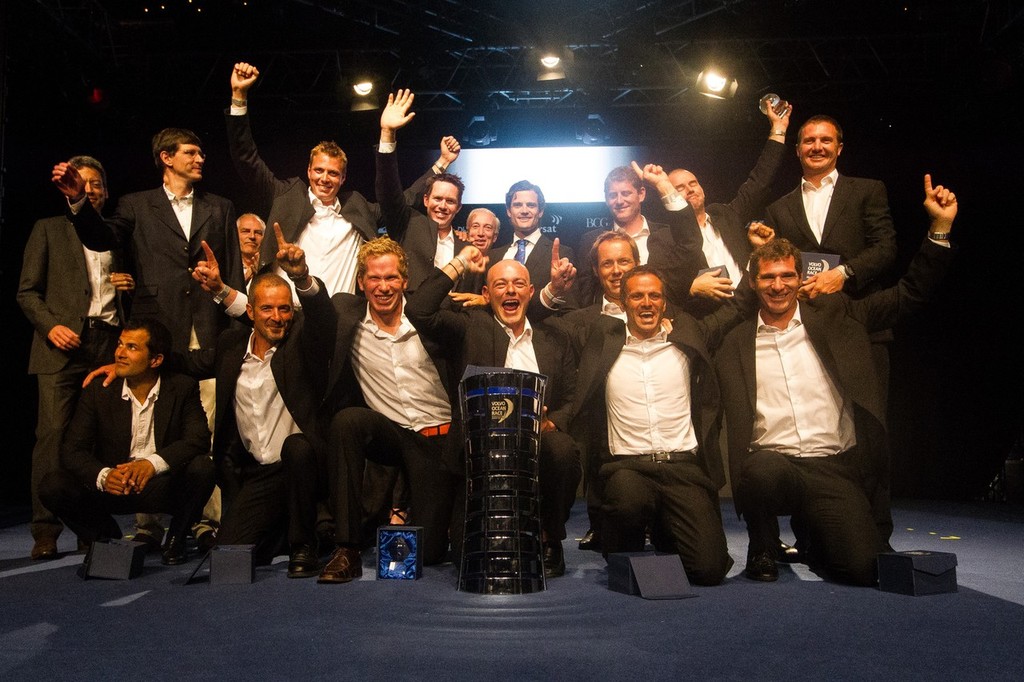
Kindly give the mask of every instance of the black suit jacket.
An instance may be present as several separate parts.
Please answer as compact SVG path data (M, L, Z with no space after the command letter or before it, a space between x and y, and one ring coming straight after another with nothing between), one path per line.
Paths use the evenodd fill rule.
M252 134L248 115L232 116L228 111L225 115L230 153L237 171L242 179L258 196L262 212L270 211L267 221L268 229L261 246L260 259L260 270L274 266L278 249L277 239L272 227L275 222L280 224L285 240L295 243L315 214L309 196L308 178L295 177L285 180L277 178L260 157ZM341 216L351 224L367 242L378 236L378 230L384 226L383 215L378 205L368 201L357 191L340 191L337 196L341 206Z
M872 500L879 486L887 486L888 458L885 432L884 387L880 385L870 351L870 332L885 329L921 308L937 286L953 257L953 251L926 240L912 262L909 270L896 286L856 299L842 293L799 302L801 318L811 343L836 386L853 407L858 454L867 493ZM740 481L748 460L756 408L756 381L755 338L757 319L755 314L735 328L726 338L715 359L725 407L732 482ZM742 513L743 499L736 498L737 511Z
M302 432L318 450L322 451L326 441L320 408L323 402L331 357L335 347L336 318L333 306L322 282L318 282L319 290L314 296L302 296L303 309L297 311L288 335L278 345L271 360L271 369L275 382L287 409ZM220 465L226 458L235 467L255 461L242 447L235 416L235 389L252 330L237 328L226 331L219 340L211 367L206 353L204 358L192 353L191 359L201 365L195 372L207 376L211 369L216 379L216 403L218 407L215 422L213 448L214 458Z
M104 388L101 381L94 381L83 390L62 446L61 463L83 484L95 490L97 476L102 469L129 461L132 432L132 409L130 401L122 399L123 380L118 380ZM160 395L154 404L154 437L158 455L166 461L172 473L184 469L194 457L208 454L210 449L210 435L196 380L184 375L164 372L161 377Z
M651 265L664 273L669 297L687 312L700 319L718 309L719 303L709 299L691 296L689 292L691 284L701 270L726 263L708 263L703 251L703 238L693 210L684 209L673 223L672 233L649 242ZM747 237L746 225L752 220L759 218L769 195L773 181L785 155L786 145L769 139L750 173L730 202L707 204L705 208L713 226L717 229L730 253L743 268L752 250ZM735 287L741 287L740 275L731 273Z
M881 281L892 269L897 253L896 237L889 209L886 188L881 181L838 175L826 218L821 243L817 242L808 223L799 187L767 207L767 219L777 236L787 238L803 251L838 254L842 262L853 269L855 275L844 284L843 291L858 298L881 288Z
M30 234L25 250L16 300L35 329L28 367L29 374L51 374L61 371L67 364L71 355L53 346L48 339L49 330L58 325L64 325L81 336L88 315L92 288L88 274L83 248L72 223L63 215L37 221ZM115 299L121 324L126 321L127 297L121 292L115 292ZM113 253L113 266L116 271L123 271L117 253Z
M467 365L504 367L509 344L508 336L489 309L451 309L441 306L451 288L453 281L443 272L436 268L414 297L410 297L406 310L407 317L423 336L448 349L450 360L449 374L455 389ZM533 327L533 345L540 372L548 377L545 404L548 408L548 418L562 430L567 430L569 411L571 407L575 388L574 365L567 338L559 331L536 323Z
M93 250L102 251L120 248L129 255L136 268L136 288L133 295L132 316L160 319L171 330L174 350L181 353L187 352L193 326L201 348L213 348L220 332L229 326L231 320L191 276L191 271L198 261L207 259L200 243L205 240L216 255L224 282L235 289L244 289L244 277L233 204L225 198L195 190L190 237L186 238L163 187L152 190L130 194L121 198L112 219L105 222L87 201L76 215L69 215L81 242Z
M711 480L719 487L726 484L718 440L721 398L712 363L710 349L717 347L723 337L741 318L742 313L731 303L701 322L686 313L678 313L673 321L673 329L667 338L689 358L691 374L690 393L691 420L699 443L699 455L702 466ZM572 415L570 431L592 453L602 459L610 458L607 427L607 410L605 396L607 378L625 343L627 326L619 319L601 315L591 324L591 331L581 356L578 372L578 385Z
M412 207L415 202L421 205L428 181L435 175L430 171L421 176L410 188L402 190L396 152L384 153L377 152L376 157L376 195L382 211L389 235L401 244L406 253L408 266L408 293L414 292L433 270L438 234L437 222ZM460 242L456 237L455 254L460 250Z

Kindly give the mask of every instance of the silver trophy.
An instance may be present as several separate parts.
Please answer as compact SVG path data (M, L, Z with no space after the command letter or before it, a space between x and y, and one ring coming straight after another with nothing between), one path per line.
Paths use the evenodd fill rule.
M759 109L761 113L767 115L768 107L771 107L777 115L782 116L791 108L787 101L781 99L780 96L774 93L767 93L759 100Z

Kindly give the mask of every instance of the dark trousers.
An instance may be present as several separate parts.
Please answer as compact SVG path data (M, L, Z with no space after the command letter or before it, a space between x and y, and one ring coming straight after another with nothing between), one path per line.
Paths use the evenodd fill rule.
M541 434L539 458L539 468L540 516L541 526L548 541L562 541L566 536L565 526L574 503L581 476L581 460L579 447L569 435L560 431L552 431Z
M409 523L424 528L422 554L425 565L442 562L448 549L448 531L459 478L444 468L442 460L446 436L426 437L400 426L382 415L367 408L349 407L338 412L331 422L327 461L329 497L335 519L335 538L338 543L362 547L372 543L375 526L367 527L373 520L364 518L363 488L365 465L368 460L390 466L402 466L408 477L410 506Z
M30 528L33 538L58 537L63 527L57 515L40 501L39 492L40 483L49 472L60 470L59 454L63 436L70 422L81 391L81 383L87 373L99 366L112 361L113 353L120 331L118 327L98 327L94 329L86 326L82 333L80 347L69 354L68 364L58 373L37 375L38 391L38 410L35 445L32 452L31 479L32 518Z
M280 462L262 465L253 461L239 467L222 466L223 515L218 538L218 544L255 544L254 555L258 563L268 563L275 555L288 552L293 545L314 545L320 463L312 445L304 434L293 434L283 441Z
M836 581L862 585L873 585L876 580L876 557L885 547L856 466L854 451L827 457L799 458L768 451L751 453L737 484L737 495L742 497L749 538L748 554L773 552L777 536L777 515L792 515L794 528L799 530L802 545L805 538L811 564Z
M206 455L196 457L182 470L152 477L141 492L124 495L115 495L97 490L94 482L83 482L66 470L53 471L44 477L40 486L40 496L44 504L50 509L84 542L121 537L121 530L112 515L142 512L171 514L170 536L183 540L190 526L197 520L214 487L215 472L212 460Z
M654 547L659 551L679 554L690 583L701 585L716 585L722 582L733 562L728 552L716 487L693 456L693 460L661 463L619 456L601 467L600 474L604 482L601 536L604 553L643 551L646 527L651 527Z

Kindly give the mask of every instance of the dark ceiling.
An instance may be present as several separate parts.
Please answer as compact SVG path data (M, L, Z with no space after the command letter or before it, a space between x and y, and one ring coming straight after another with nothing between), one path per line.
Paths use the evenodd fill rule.
M824 2L819 0L567 1L382 0L377 2L313 0L21 0L14 16L23 18L11 43L54 48L41 57L60 61L56 83L69 99L96 85L110 97L144 96L151 105L179 98L223 100L226 68L238 58L259 64L265 76L260 86L260 101L302 111L336 110L346 105L347 85L356 75L371 74L383 88L410 87L418 94L418 110L477 110L519 108L657 108L690 106L694 76L712 61L730 70L740 81L738 96L749 102L772 89L798 101L814 100L824 106L867 99L884 100L888 108L935 96L941 86L971 96L1008 92L1020 83L1022 2L966 0ZM568 50L567 80L538 83L535 77L536 50L552 46ZM39 55L25 64L12 50L14 68L38 68Z

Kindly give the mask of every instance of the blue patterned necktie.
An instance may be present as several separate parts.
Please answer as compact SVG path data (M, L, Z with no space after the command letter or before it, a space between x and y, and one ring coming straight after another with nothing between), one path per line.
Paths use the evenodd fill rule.
M525 264L526 258L526 248L529 240L523 239L519 239L517 242L517 251L515 255L515 260L522 264Z

